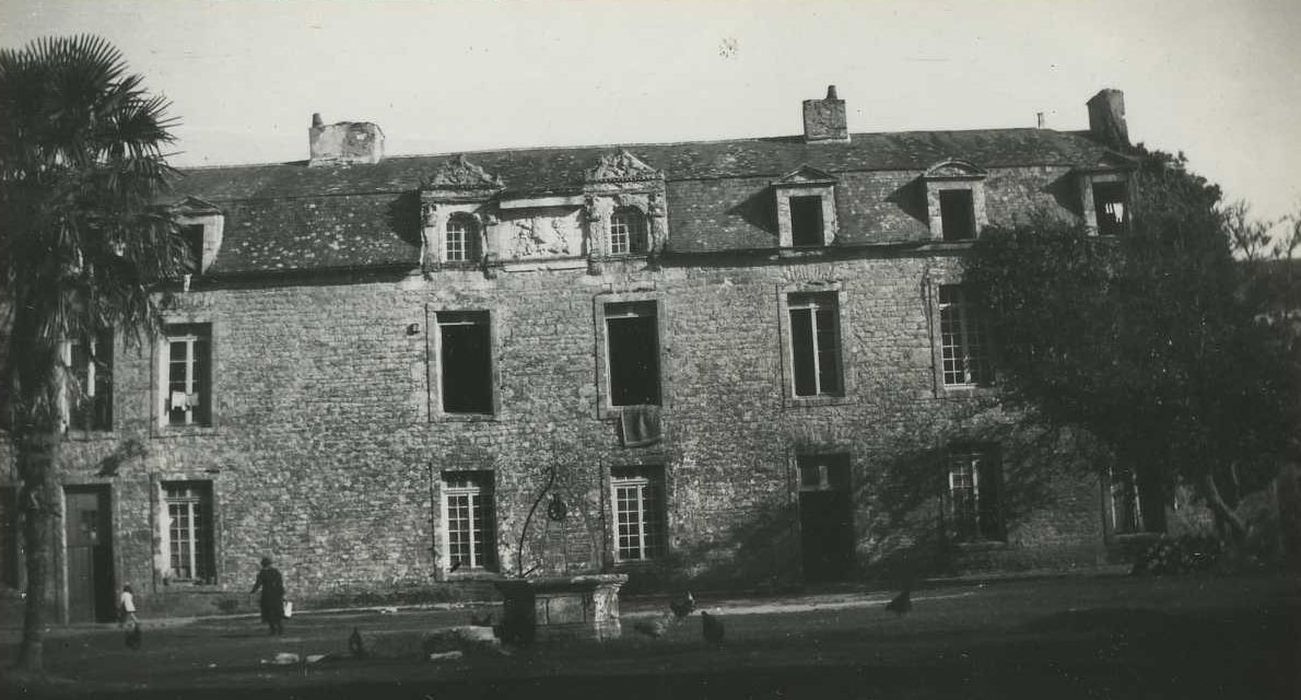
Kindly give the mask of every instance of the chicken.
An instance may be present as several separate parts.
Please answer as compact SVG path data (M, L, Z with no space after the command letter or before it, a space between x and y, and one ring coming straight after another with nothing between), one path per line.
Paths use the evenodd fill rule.
M716 645L721 643L724 637L724 626L722 620L716 616L712 615L705 611L701 611L702 630L705 641Z
M351 653L354 658L365 658L366 653L361 635L358 628L355 626L352 632L348 639L348 646Z
M135 650L141 649L142 641L142 633L138 622L128 630L125 636L125 645L129 648Z
M676 597L670 600L670 608L675 617L681 619L691 614L695 609L695 601L693 596L689 590L682 596Z
M910 590L906 588L890 601L884 608L888 611L896 613L896 615L901 616L909 612L912 606L910 598Z

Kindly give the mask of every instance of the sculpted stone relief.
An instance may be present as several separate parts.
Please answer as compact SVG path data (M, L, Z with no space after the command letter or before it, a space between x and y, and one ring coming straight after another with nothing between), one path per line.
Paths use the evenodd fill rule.
M502 217L500 223L502 231L499 239L503 245L502 258L512 260L563 257L580 257L583 253L583 229L578 208L537 212L515 217Z

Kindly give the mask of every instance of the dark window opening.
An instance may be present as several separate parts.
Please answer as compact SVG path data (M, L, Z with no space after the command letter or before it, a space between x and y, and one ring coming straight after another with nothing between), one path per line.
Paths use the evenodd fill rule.
M18 526L17 491L14 487L0 487L0 583L11 588L18 588Z
M799 455L800 490L799 498L802 561L804 576L811 581L830 581L843 580L853 574L855 539L849 469L849 455L843 454Z
M1163 494L1164 490L1159 479L1149 474L1137 474L1132 470L1113 471L1111 488L1113 525L1116 534L1151 533L1162 533L1166 531L1166 521Z
M167 392L164 399L169 424L176 426L194 425L205 426L211 425L211 326L206 324L168 326L166 332L168 349Z
M608 303L605 308L607 331L610 402L612 406L656 405L660 403L659 348L656 308L654 302Z
M797 246L822 246L824 241L823 198L819 196L796 196L790 198L790 212L792 236L792 245Z
M834 292L811 294L792 294L788 301L791 327L792 359L794 379L794 392L796 396L843 396L843 386L841 370L837 303Z
M1127 207L1125 182L1093 182L1093 189L1094 205L1098 230L1098 234L1104 236L1113 236L1123 234L1127 225Z
M941 190L939 194L943 240L967 240L976 237L976 226L972 190L962 190Z
M104 431L112 429L113 413L112 380L112 333L100 333L90 348L81 343L73 343L71 349L71 371L73 384L69 389L69 427L74 430L89 431Z
M182 226L185 249L184 268L187 273L198 275L202 270L202 254L204 243L204 227L201 223Z
M950 449L948 455L948 474L950 529L955 540L960 542L983 541L1001 541L1005 538L1000 505L1002 486L1001 464L997 449L991 446L964 446Z
M449 413L493 414L490 327L487 312L444 312L437 315L440 337L440 363L443 412Z

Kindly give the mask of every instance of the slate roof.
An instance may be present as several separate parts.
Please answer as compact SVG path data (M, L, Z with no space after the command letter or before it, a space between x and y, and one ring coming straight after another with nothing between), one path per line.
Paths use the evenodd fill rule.
M308 167L305 161L278 164L222 166L183 170L184 177L176 186L175 200L194 195L221 208L226 216L224 242L210 273L223 273L417 264L420 239L414 223L404 224L416 205L407 196L456 154L426 156L392 156L374 165ZM804 165L832 173L871 171L922 171L944 159L957 158L986 169L1020 166L1085 166L1097 163L1108 150L1086 133L1026 128L1016 129L875 133L853 134L849 143L805 143L801 136L658 144L640 144L466 152L469 161L504 179L506 196L579 192L584 171L597 163L601 155L625 148L652 167L663 170L669 182L739 178L777 178Z

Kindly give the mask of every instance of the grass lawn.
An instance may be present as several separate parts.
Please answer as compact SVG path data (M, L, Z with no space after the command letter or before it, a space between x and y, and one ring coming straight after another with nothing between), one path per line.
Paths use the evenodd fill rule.
M604 644L575 642L540 645L504 657L471 655L459 661L432 663L415 659L421 632L468 621L469 611L302 615L294 619L285 638L268 638L255 619L212 619L167 629L147 629L143 651L124 649L120 632L109 628L56 633L47 643L49 673L73 682L51 687L60 694L180 697L284 696L307 697L548 697L553 691L568 697L871 697L875 698L1048 696L1091 698L1155 697L1298 698L1300 588L1294 580L1275 577L1191 578L1079 577L930 588L914 592L914 611L901 618L885 611L881 594L738 600L697 595L701 607L718 613L728 629L724 643L715 648L702 642L698 615L685 619L657 640L634 633L631 621L652 613L649 602L625 601L624 637ZM411 646L411 658L326 661L306 667L262 664L278 652L347 654L347 636L355 626L376 646L383 636L388 650ZM12 643L0 649L13 657Z

